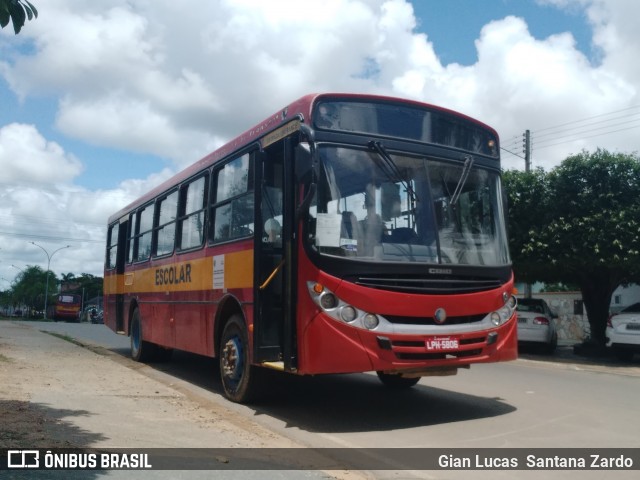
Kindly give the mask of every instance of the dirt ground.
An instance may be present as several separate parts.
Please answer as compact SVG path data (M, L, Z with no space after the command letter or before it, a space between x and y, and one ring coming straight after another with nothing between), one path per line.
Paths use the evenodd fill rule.
M160 382L142 373L147 366L139 364L122 365L129 361L109 352L79 346L71 342L10 321L0 321L0 448L124 448L128 447L145 448L197 447L202 448L257 447L296 447L291 441L215 403L200 401L177 386Z

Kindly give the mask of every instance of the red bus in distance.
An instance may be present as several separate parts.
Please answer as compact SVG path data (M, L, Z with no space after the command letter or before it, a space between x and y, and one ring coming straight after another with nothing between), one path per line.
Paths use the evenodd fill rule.
M57 320L80 322L80 312L82 305L82 299L80 294L63 293L58 295L54 304L49 307L48 317Z
M383 384L393 388L412 387L425 375L451 375L472 364L516 359L517 347L513 278L507 241L497 132L477 120L444 108L402 99L370 95L312 94L297 100L108 218L104 295L105 324L117 333L130 336L132 358L141 361L167 360L175 348L219 359L224 394L232 401L247 402L260 395L264 368L300 375L364 372L376 372Z

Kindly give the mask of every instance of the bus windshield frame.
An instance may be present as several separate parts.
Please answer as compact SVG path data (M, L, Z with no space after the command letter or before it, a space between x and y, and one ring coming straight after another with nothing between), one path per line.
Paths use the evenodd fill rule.
M314 116L314 124L317 129L373 135L414 141L453 148L473 154L499 159L499 146L497 134L490 128L470 118L441 109L407 104L399 104L395 102L344 100L327 99L318 103Z
M360 147L324 143L318 146L319 176L316 197L309 211L306 237L310 248L322 256L377 263L403 263L503 267L510 264L499 171L480 167L469 167L471 163L422 155L395 152L388 155L388 162L383 161L377 151Z

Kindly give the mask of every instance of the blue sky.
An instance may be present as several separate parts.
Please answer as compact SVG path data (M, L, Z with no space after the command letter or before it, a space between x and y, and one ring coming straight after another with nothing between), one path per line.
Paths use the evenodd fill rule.
M562 9L550 4L540 4L534 1L524 0L480 0L476 1L464 0L413 0L413 4L418 22L417 30L426 33L433 42L436 52L444 63L456 62L468 65L477 62L477 53L474 42L479 37L482 27L492 21L512 15L524 18L533 36L540 39L563 32L571 32L576 40L578 48L590 58L594 58L591 46L591 32L583 11L577 8Z
M416 32L425 33L433 44L435 52L444 64L453 63L471 65L478 61L475 43L483 26L494 20L498 20L510 15L521 17L525 20L532 35L539 40L563 32L571 32L577 43L577 47L594 62L595 55L591 45L591 32L583 12L577 8L561 9L551 5L541 5L534 1L520 0L413 0L412 4L416 18ZM44 94L29 95L21 101L2 78L0 82L0 125L15 122L35 124L40 132L49 140L59 144L82 161L84 168L82 172L75 180L78 185L90 189L103 189L116 188L121 181L128 178L145 178L149 175L171 165L170 160L159 155L94 145L63 134L55 126L55 121L59 96ZM17 49L24 51L32 50L19 43ZM38 21L46 22L46 9ZM26 30L32 26L27 23Z
M0 33L0 278L11 280L17 272L10 265L42 264L42 252L27 243L36 240L52 250L70 241L75 248L59 252L54 270L101 274L106 217L125 204L303 94L318 91L370 92L416 99L461 111L496 128L502 139L504 168L523 168L521 137L526 128L533 133L533 167L554 168L569 154L600 147L624 151L640 151L640 62L640 35L636 26L640 5L632 0L379 0L215 0L204 2L130 2L126 0L49 0L36 2L40 17L27 23L18 37L7 27Z

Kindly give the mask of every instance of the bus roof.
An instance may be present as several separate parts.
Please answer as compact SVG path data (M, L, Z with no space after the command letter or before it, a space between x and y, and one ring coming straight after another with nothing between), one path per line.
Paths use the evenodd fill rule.
M296 118L300 118L303 122L308 121L311 117L313 106L322 98L378 101L402 103L419 107L424 107L450 114L474 123L483 128L488 130L498 136L494 129L479 121L458 112L434 105L407 99L387 96L364 94L338 93L312 93L298 99L217 149L178 173L109 217L108 224L115 222L133 210L151 201L164 192L169 190L201 172L214 164L218 161L256 142L266 134Z

